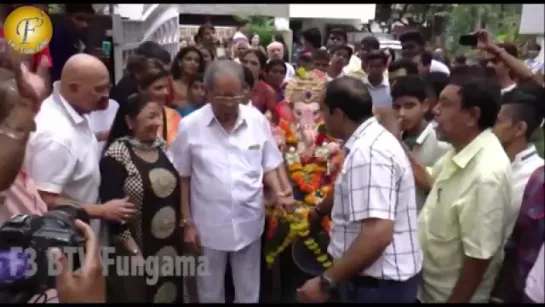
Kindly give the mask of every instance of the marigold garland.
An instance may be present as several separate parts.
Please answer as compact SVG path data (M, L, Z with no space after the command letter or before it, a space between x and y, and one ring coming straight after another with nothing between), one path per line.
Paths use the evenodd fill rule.
M331 262L326 252L320 250L314 238L308 237L310 233L308 221L306 217L310 211L326 197L332 190L330 183L334 180L336 174L328 174L328 160L324 158L314 156L302 162L287 163L289 176L297 189L305 194L300 201L297 212L289 214L281 210L275 209L270 209L267 214L268 224L268 228L266 234L267 241L265 253L266 255L266 261L270 267L275 262L276 256L289 247L295 238L303 238L305 244L316 256L317 261L326 268L330 266ZM289 123L281 118L278 127L285 133L286 143L289 146L297 146L298 140ZM321 146L326 141L333 141L334 139L327 135L325 131L325 125L319 122L318 127L319 134L316 140L316 145ZM322 227L325 233L329 235L331 224L329 217L324 217L321 222ZM335 153L329 160L339 164L339 154L342 160L342 153Z

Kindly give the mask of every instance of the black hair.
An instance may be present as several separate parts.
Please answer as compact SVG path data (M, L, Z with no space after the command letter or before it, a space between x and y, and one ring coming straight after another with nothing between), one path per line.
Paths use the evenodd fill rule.
M317 49L312 52L312 60L320 60L329 61L330 59L330 54L326 51L328 50L321 49Z
M197 71L197 73L204 73L205 65L204 57L203 56L201 52L197 47L193 46L189 46L184 48L183 48L177 53L171 66L171 73L174 79L180 79L182 75L182 71L181 64L177 62L180 61L184 58L187 53L192 52L196 52L199 57L199 67Z
M319 29L315 27L302 31L301 35L305 41L309 43L314 49L318 49L321 47L322 43L322 37L321 33Z
M457 64L461 65L465 65L467 61L466 57L463 55L459 55L461 56L456 56L454 62Z
M237 29L239 29L247 25L248 23L249 25L249 20L245 19L239 19L237 23Z
M401 69L404 69L408 75L417 75L418 73L418 68L416 64L412 61L408 59L403 58L394 61L389 65L388 70L391 73L397 71Z
M433 59L433 55L431 52L427 51L424 51L420 53L420 57L421 61L424 66L430 66Z
M345 76L343 77L337 78L327 84L324 103L328 108L330 113L334 110L338 108L351 120L358 123L372 116L372 99L364 83L360 80L355 78Z
M502 95L500 104L509 106L509 110L508 115L512 120L517 122L522 121L528 126L525 134L527 140L539 126L543 118L538 106L543 101L538 101L535 96L528 93L521 89L516 88Z
M500 107L501 91L501 86L494 78L472 77L469 75L459 75L457 76L451 76L451 80L449 84L455 85L460 87L460 92L459 90L461 109L467 109L475 107L480 108L480 117L478 120L478 126L480 131L490 128L495 124Z
M524 81L517 84L516 89L523 91L528 94L534 96L539 103L536 105L539 115L540 113L541 118L545 118L545 105L541 102L545 101L545 88L538 83L533 80L529 81Z
M447 74L443 72L429 72L424 78L424 79L428 86L431 90L431 94L433 98L437 99L445 87L449 84L450 80L450 76Z
M150 103L154 102L149 94L145 93L133 93L127 99L126 103L120 104L117 112L111 127L110 131L104 150L105 150L116 140L122 137L131 135L131 131L128 126L126 121L126 117L133 118L137 117L144 107Z
M417 45L421 47L425 47L425 41L422 35L419 31L408 31L399 36L399 40L401 44L404 44L409 42L413 42Z
M391 91L391 95L393 100L405 96L417 98L421 104L428 96L428 86L426 82L422 78L417 75L410 75L399 78L392 87Z
M366 63L369 63L370 61L377 60L381 60L385 66L386 64L387 66L387 56L382 52L377 50L373 50L366 55Z
M264 69L267 62L267 57L264 53L259 50L255 49L249 49L251 50L247 50L240 58L240 60L244 59L248 54L253 54L257 57L260 64L260 68L263 69Z
M537 43L531 43L530 45L529 43L528 50L535 50L539 52L541 51L541 45Z
M249 68L243 65L243 70L245 83L249 86L250 89L252 89L255 83L255 80L253 74Z
M287 71L286 63L281 59L275 59L269 61L265 64L264 69L265 72L269 72L272 68L276 66L280 66L284 67L285 71Z
M192 86L195 83L199 82L203 83L204 81L204 75L200 73L196 74L198 75L193 76L190 80L188 84L188 88Z
M171 61L171 57L169 52L159 44L153 41L145 41L139 45L135 51L135 54L141 56L148 58L154 58L168 65Z
M346 50L348 53L348 59L349 61L353 53L353 49L350 46L346 45L340 45L336 47L333 50L332 54L334 54L340 50Z
M169 72L159 60L150 58L146 59L146 58L141 59L137 56L132 56L127 64L127 69L132 75L135 78L138 88L142 89L146 89L152 84L158 80L169 76Z
M374 36L370 35L363 38L360 43L362 48L364 46L369 46L371 49L375 50L379 50L380 48L380 43L378 39Z
M195 42L198 43L201 41L201 38L206 30L211 30L215 32L215 28L212 24L206 23L205 23L198 28L197 32L194 37Z
M70 3L64 5L64 12L68 15L80 13L95 14L95 11L91 3Z
M462 66L457 66L452 68L449 76L451 80L463 80L469 78L483 78L487 77L486 69L483 67L479 65L460 65Z
M394 50L390 48L385 48L387 49L383 49L390 55L390 60L391 62L395 61L396 57Z
M347 43L347 34L345 30L341 28L332 28L334 29L330 30L329 35L341 36L344 41L344 43Z

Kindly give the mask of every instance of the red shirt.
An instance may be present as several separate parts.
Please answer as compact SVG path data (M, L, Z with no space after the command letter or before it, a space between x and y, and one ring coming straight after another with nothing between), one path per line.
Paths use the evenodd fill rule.
M267 110L274 114L276 105L277 104L276 93L273 88L263 81L259 81L254 85L252 93L252 104L264 114Z
M28 64L32 71L35 71L42 58L45 57L48 61L48 67L52 67L52 60L48 45L43 50L38 53L34 55L22 55L22 59L24 63ZM9 63L3 59L7 59L6 54L9 47L5 41L4 36L4 32L2 27L0 27L0 67L5 68L11 70Z

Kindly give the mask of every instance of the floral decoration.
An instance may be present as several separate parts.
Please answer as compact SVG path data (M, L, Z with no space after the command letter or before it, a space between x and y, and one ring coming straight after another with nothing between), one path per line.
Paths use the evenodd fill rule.
M269 207L267 211L267 223L265 251L266 261L269 266L273 265L278 255L291 245L294 240L298 238L302 240L307 248L314 253L318 262L325 268L329 267L332 263L326 251L321 250L315 236L310 231L307 214L331 192L335 176L331 171L330 163L342 163L342 152L328 152L327 143L335 140L327 135L324 123L319 123L316 144L317 148L312 156L302 161L295 149L298 143L297 136L289 123L281 118L278 127L284 132L286 147L285 158L288 174L293 184L294 194L298 204L294 213L287 213L277 208ZM324 217L321 222L321 231L329 236L331 221L329 217Z

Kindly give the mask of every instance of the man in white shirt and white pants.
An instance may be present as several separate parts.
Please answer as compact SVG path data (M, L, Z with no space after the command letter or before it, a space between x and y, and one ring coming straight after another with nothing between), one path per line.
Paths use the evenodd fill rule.
M185 118L180 124L177 138L170 147L170 155L182 178L182 211L185 242L208 258L209 275L196 277L200 303L225 303L224 278L228 259L232 269L235 292L235 303L259 303L261 239L264 227L264 215L263 180L281 199L281 204L292 204L291 191L282 191L277 172L284 172L282 156L275 143L268 123L264 116L255 109L241 103L244 99L243 91L244 77L241 65L231 61L216 61L209 66L204 79L208 91L210 103Z

